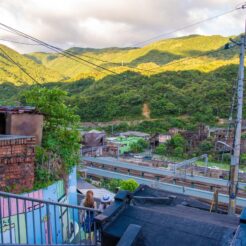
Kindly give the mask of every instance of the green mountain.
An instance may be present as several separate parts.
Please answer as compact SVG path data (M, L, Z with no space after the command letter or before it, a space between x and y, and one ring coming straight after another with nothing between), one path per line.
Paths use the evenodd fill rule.
M17 85L24 84L31 84L33 83L32 79L25 74L20 68L11 61L11 59L13 60L29 74L33 77L40 83L60 81L64 80L65 76L61 75L60 73L42 65L42 63L38 64L30 59L7 47L3 45L0 45L0 83L9 82Z
M11 56L38 80L45 84L48 88L58 87L68 92L68 104L75 107L82 121L106 121L118 119L146 119L150 121L157 119L167 119L169 126L187 127L198 122L215 123L217 118L228 116L232 94L233 83L237 77L238 57L239 52L237 47L229 50L224 48L225 44L229 42L229 37L192 35L186 37L161 40L139 48L112 48L98 49L74 47L67 51L87 60L114 71L117 75L94 68L83 62L79 63L60 54L39 52L21 55L14 51L4 47ZM19 91L28 89L28 85L20 85L24 81L31 83L21 71L1 55L0 60L2 69L0 78L1 86L0 93L1 103L16 103ZM163 122L158 126L164 128ZM21 86L16 88L15 83Z
M236 52L230 51L226 51L205 56L208 52L215 51L223 48L225 44L229 42L229 37L215 36L208 36L193 35L185 37L163 40L149 44L141 48L108 48L102 49L80 48L76 47L66 50L69 52L77 55L86 60L105 67L119 73L129 70L148 75L158 73L163 71L184 70L194 69L206 72L214 70L222 66L236 63ZM84 62L79 63L59 54L47 53L32 53L25 56L34 61L60 73L67 77L70 77L73 82L73 80L92 76L101 78L109 74L97 71L90 64L89 66ZM187 58L195 57L198 56L204 56L187 60ZM151 72L143 71L145 70L154 69ZM179 61L179 63L171 64L175 61Z

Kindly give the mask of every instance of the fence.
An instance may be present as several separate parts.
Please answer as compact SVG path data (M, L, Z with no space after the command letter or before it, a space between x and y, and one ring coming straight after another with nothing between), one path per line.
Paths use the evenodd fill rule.
M58 244L97 245L100 236L93 218L97 215L99 211L93 209L72 205L66 204L66 196L59 203L57 202L47 201L4 192L0 192L0 244L37 245Z
M98 177L112 178L116 179L120 179L124 180L129 179L133 179L140 184L144 184L167 191L182 194L199 198L208 200L212 200L213 198L213 192L194 188L187 187L180 185L176 185L146 178L141 177L112 171L107 170L99 168L92 167L86 166L87 171L87 175L94 175ZM244 207L246 207L246 199L242 197L237 197L236 202L237 206ZM229 199L228 195L223 194L219 194L219 202L227 204L229 200Z

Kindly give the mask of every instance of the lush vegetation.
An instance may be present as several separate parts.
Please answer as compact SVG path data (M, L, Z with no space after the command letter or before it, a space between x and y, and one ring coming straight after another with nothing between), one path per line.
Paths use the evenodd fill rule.
M224 45L229 41L229 37L192 35L187 37L177 38L158 41L141 48L123 48L93 49L73 48L69 50L79 56L87 56L87 60L106 67L114 71L117 75L99 71L58 54L50 53L36 53L21 55L13 50L1 45L2 49L38 81L43 84L43 87L34 86L32 80L28 77L0 51L0 104L17 105L23 103L36 106L46 115L43 144L37 151L38 168L36 170L36 175L41 183L54 179L62 173L67 172L76 161L77 137L76 129L79 119L75 115L79 115L81 121L113 121L117 119L124 122L114 127L114 131L136 130L151 133L163 133L172 127L187 129L194 129L200 122L215 126L219 118L227 118L229 114L234 81L237 77L238 61L238 49L223 50ZM212 139L205 140L191 153L181 136L176 136L165 145L160 145L155 151L162 155L174 155L180 158L186 158L188 153L195 155L206 152L215 161L216 155L213 148L214 144ZM138 144L132 147L133 152L141 151L144 147ZM50 167L50 160L54 159L58 160L54 168ZM149 118L143 113L145 104L149 111ZM112 126L105 127L106 132L112 132ZM243 154L241 162L246 162L246 158ZM138 124L132 124L132 120L137 120ZM224 160L228 162L228 156L224 155ZM244 117L246 117L246 110L244 106ZM54 173L50 170L60 170Z
M203 55L211 51L221 49L229 40L229 38L216 35L214 36L208 36L192 35L187 37L162 40L152 43L141 48L118 48L96 49L86 49L75 47L68 50L68 51L84 58L89 61L109 68L118 73L128 70L135 71L139 71L143 74L148 75L163 71L184 70L198 70L206 72L214 70L225 65L235 63L235 58L236 50L228 51L215 54L211 54L204 57L186 60L187 57ZM72 81L92 76L98 79L107 76L107 72L105 73L95 70L92 68L63 56L59 54L49 53L33 53L26 56L31 59L39 65L41 64L48 68L59 72L65 76L70 78L69 81ZM184 59L184 61L178 64L172 65L172 62ZM152 71L137 70L138 68L143 69L156 69Z
M3 45L0 45L0 83L12 83L15 85L29 85L33 83L33 80L20 70L20 68L14 64L9 58L9 57L13 60L20 66L28 73L40 83L62 81L66 78L57 71L53 70L41 64L37 64L32 60ZM3 54L2 49L4 52Z
M228 117L232 93L233 81L237 78L238 49L224 50L214 53L210 51L220 50L230 39L219 36L204 36L194 35L186 37L164 40L156 42L141 48L123 49L118 48L106 49L89 49L75 48L68 50L80 56L84 55L112 61L110 64L98 60L87 58L89 60L114 70L119 75L112 75L101 73L69 59L58 54L48 53L34 53L23 56L9 49L4 47L21 65L30 64L34 67L26 67L27 71L32 71L31 75L43 82L51 82L44 85L47 89L59 88L67 92L66 104L75 108L82 121L109 121L117 119L123 120L144 120L135 126L124 124L118 127L150 132L165 132L171 127L178 127L188 129L192 129L200 122L211 124L215 124L218 118ZM19 78L17 72L14 79L6 74L15 74L17 68L1 54L0 60L4 73L0 80L2 84L0 90L1 104L18 104L17 96L19 92L29 89L28 85L19 85L27 79L24 74ZM150 115L150 120L143 113L143 105L147 105ZM54 79L37 77L48 73ZM134 68L154 69L148 72ZM36 69L41 68L49 70L42 71ZM55 78L58 72L62 76ZM18 87L12 84L16 82ZM121 66L123 61L125 66Z
M121 186L119 187L123 190L126 190L132 192L133 192L137 189L139 185L136 181L132 179L127 179L129 180L124 180L121 182Z
M160 144L155 150L155 153L161 155L169 156L184 157L184 156L186 152L186 140L180 134L176 134L169 140L164 144Z
M98 81L91 79L87 79L71 83L47 84L46 88L60 88L67 91L68 95L67 99L67 103L76 108L76 113L85 121L109 121L115 119L143 119L142 112L143 103L147 103L150 109L150 117L156 119L162 119L164 122L153 122L143 123L141 128L151 131L152 125L156 128L167 128L172 125L192 127L197 122L203 122L211 124L215 124L217 117L228 117L228 113L230 108L230 102L232 94L232 82L236 79L237 70L237 66L229 66L210 73L202 73L198 71L172 72L167 72L149 77L134 73L124 73L129 76L127 80L122 79L122 75L106 77ZM0 92L3 96L2 103L11 101L16 102L16 91L26 90L26 85L17 89L8 84L4 84ZM8 92L8 97L4 94Z
M75 115L73 109L68 107L66 104L66 92L59 89L49 89L36 87L21 94L21 102L28 105L35 106L39 111L43 113L45 117L44 120L42 145L36 148L35 188L39 188L44 185L47 185L54 180L60 178L71 170L72 166L76 165L79 160L79 135L77 129L79 121L79 117Z
M139 153L144 151L148 146L148 142L141 138L136 142L134 142L130 144L130 152L135 153Z
M103 179L101 182L101 187L103 187L113 192L114 192L119 189L123 190L127 190L128 191L133 192L137 189L139 185L138 184L135 180L131 179L126 180L110 179Z
M201 142L196 147L192 147L188 144L186 139L180 134L176 134L169 140L163 144L158 145L155 149L154 153L160 156L164 159L167 159L178 162L191 157L199 156L203 154L208 154L208 159L210 163L209 166L211 167L216 165L221 166L224 170L229 168L229 164L231 160L231 154L225 151L218 152L215 148L216 143L217 139L209 137ZM241 168L245 169L246 163L246 154L242 153L240 156L240 162ZM203 165L205 163L199 163Z

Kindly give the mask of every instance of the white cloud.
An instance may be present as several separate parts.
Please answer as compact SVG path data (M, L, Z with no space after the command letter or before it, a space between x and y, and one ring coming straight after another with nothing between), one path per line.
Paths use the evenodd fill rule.
M222 0L125 0L30 0L0 0L0 22L4 23L38 38L63 48L67 48L72 46L93 47L125 46L139 42L160 34L174 30L178 28L221 13L236 7L242 1ZM235 35L244 31L243 10L239 10L233 13L187 29L175 34L177 35L187 35L192 33L207 34ZM44 48L6 43L4 43L22 52L28 52L34 50L44 50ZM30 42L17 36L12 35L0 29L0 38L25 42Z

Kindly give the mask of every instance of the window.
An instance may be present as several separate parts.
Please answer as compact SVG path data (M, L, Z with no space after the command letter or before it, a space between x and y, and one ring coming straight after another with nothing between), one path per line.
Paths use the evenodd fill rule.
M0 134L6 134L6 117L5 113L0 113Z

